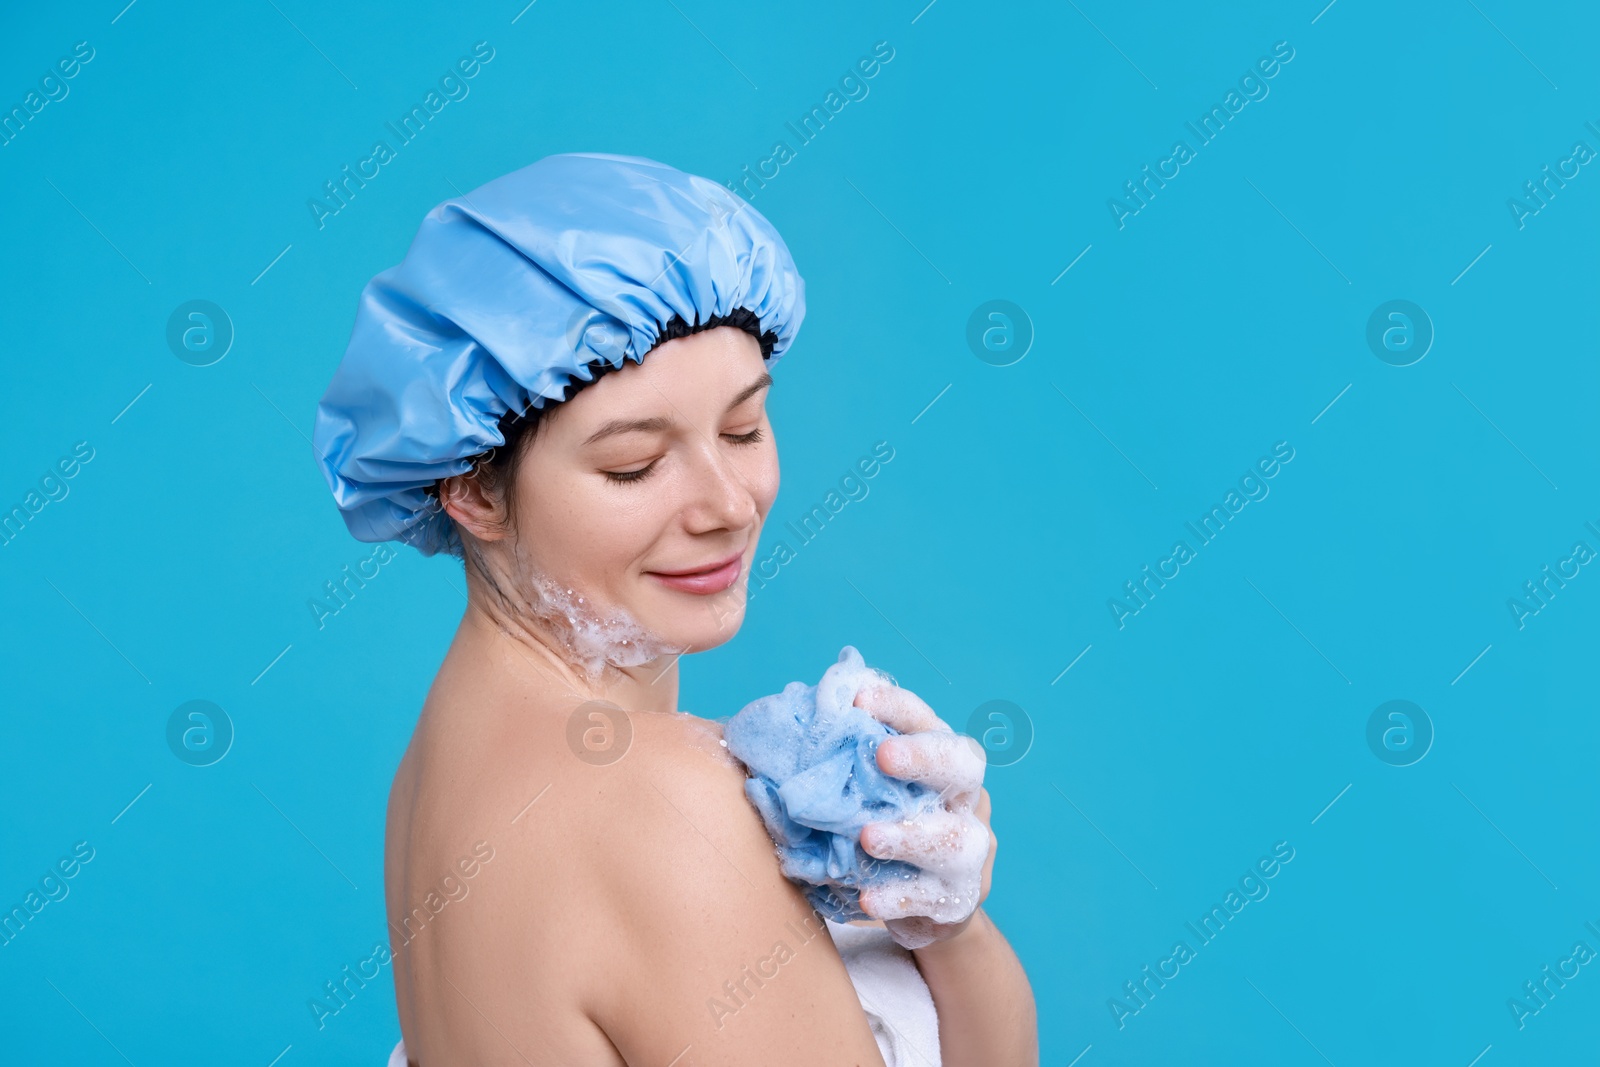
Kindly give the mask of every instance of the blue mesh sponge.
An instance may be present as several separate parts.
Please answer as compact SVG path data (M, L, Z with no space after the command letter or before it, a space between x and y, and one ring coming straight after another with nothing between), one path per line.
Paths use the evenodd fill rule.
M941 806L938 793L921 784L887 776L876 766L876 747L895 731L852 703L860 687L885 680L883 675L867 666L854 646L846 646L815 687L792 681L780 693L751 702L724 725L724 738L730 751L745 764L752 776L745 781L746 795L756 808L776 846L784 875L802 885L812 906L836 923L870 918L859 906L859 890L912 877L919 869L905 862L877 860L860 849L859 835L866 823L912 818Z

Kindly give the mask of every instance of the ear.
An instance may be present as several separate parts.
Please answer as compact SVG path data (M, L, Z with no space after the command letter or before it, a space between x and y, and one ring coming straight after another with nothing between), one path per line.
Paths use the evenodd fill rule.
M474 472L444 479L439 486L439 500L445 511L456 523L481 541L495 541L505 537L506 513L500 495L489 490Z

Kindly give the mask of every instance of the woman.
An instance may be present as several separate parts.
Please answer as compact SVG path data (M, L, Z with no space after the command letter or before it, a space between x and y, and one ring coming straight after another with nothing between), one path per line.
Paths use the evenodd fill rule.
M429 1067L459 1064L877 1064L903 1055L914 1009L877 1011L877 1035L839 950L861 952L856 927L826 927L774 861L773 843L744 794L745 770L722 746L718 724L678 711L678 657L728 641L743 619L745 583L780 476L766 405L771 365L790 345L804 313L803 284L781 239L762 216L717 184L632 156L554 155L433 210L402 263L368 284L348 352L317 413L317 444L330 485L353 534L464 557L467 609L428 697L389 796L385 894L403 1042L394 1061ZM918 1059L951 1067L1037 1064L1033 997L1019 962L981 907L955 923L918 892L863 895L861 906L907 942L938 1017L937 1044ZM867 854L937 867L950 859L940 841L983 864L981 903L994 859L987 800L953 735L919 699L887 682L860 690L855 702L908 735L879 746L880 768L943 790L952 800L937 825L870 824L860 837Z

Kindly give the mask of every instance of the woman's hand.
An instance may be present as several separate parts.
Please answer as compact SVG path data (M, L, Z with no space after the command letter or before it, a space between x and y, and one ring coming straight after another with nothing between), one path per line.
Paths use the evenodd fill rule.
M997 840L990 826L990 800L981 783L986 765L985 753L977 740L955 733L916 695L887 682L861 688L853 703L900 733L881 742L875 756L883 773L923 784L940 793L941 807L911 820L869 823L863 828L859 842L868 855L882 860L901 860L921 868L919 874L896 885L878 886L861 892L861 909L883 921L897 943L911 950L955 937L965 930L989 891Z

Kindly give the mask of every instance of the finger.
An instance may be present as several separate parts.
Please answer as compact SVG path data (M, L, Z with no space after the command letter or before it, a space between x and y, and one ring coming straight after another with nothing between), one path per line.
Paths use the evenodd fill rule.
M954 813L939 809L905 820L868 823L861 832L861 846L869 855L882 860L900 860L949 879L968 878L983 867L990 846L991 832L984 823L967 813Z
M989 847L982 871L978 899L980 905L986 900L991 888L993 866L998 847L998 841L991 829Z
M903 919L889 920L884 924L894 941L902 947L911 950L927 947L941 939L941 930L947 926L924 917L911 917Z
M951 732L922 731L888 738L879 744L877 754L878 768L895 777L915 781L940 792L947 802L958 802L969 809L976 800L986 767L986 758L981 745L974 738Z
M922 877L904 882L861 890L862 909L874 917L885 921L921 916L939 923L957 923L970 916L978 905L975 889L953 889L936 878Z
M990 822L991 814L991 804L989 795L986 789L980 789L978 799L974 808L974 814L986 823Z
M950 727L941 720L924 701L909 691L889 683L868 683L859 689L853 702L854 706L861 708L883 723L902 733L910 733L927 730L940 730L949 731Z

